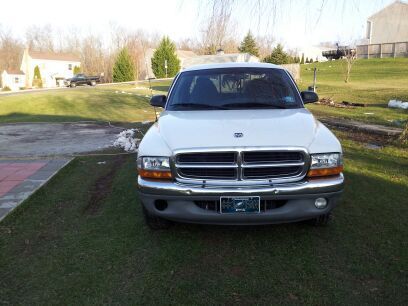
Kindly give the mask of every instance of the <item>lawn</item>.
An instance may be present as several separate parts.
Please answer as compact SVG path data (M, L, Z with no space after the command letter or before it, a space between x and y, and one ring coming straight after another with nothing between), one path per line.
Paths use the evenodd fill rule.
M149 97L151 93L148 84L144 82L136 85L113 85L99 86L94 88L88 87L79 87L74 89L66 88L68 89L38 92L30 92L13 95L0 96L0 123L25 122L56 122L89 120L119 122L132 122L150 120L154 120L154 111L149 104ZM163 88L163 82L152 82L153 94L160 93Z
M408 101L408 58L399 58L395 59L383 59L357 60L353 66L349 83L344 83L344 61L335 61L303 65L301 73L302 81L298 84L303 90L313 83L313 68L317 67L317 81L318 93L320 97L329 97L338 102L344 101L366 103L369 107L349 109L342 109L319 105L309 105L308 108L317 115L322 116L333 116L386 125L398 125L398 121L408 121L408 111L404 110L388 109L387 105L390 99L395 99Z
M225 227L186 225L179 224L166 231L151 231L144 224L136 191L135 156L86 157L76 159L33 196L19 207L0 224L0 304L61 304L65 305L106 304L165 304L170 305L253 304L366 305L406 305L408 301L408 225L407 220L408 158L404 150L392 147L375 150L342 138L345 154L346 189L342 200L335 213L333 222L328 227L315 228L305 224L299 224L253 227Z

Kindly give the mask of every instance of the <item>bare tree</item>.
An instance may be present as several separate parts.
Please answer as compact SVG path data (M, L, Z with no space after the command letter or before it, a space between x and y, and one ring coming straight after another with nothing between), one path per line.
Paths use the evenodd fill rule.
M54 40L54 35L52 26L50 24L42 26L33 25L28 28L26 32L26 44L29 49L39 51L44 51L53 52L55 51Z
M345 83L349 83L352 67L356 60L356 51L353 49L348 49L346 55L344 58L345 65L344 66L344 79Z
M15 70L19 69L21 63L21 59L23 51L23 46L22 42L18 39L14 37L12 31L4 28L0 26L0 75L4 70L11 69Z

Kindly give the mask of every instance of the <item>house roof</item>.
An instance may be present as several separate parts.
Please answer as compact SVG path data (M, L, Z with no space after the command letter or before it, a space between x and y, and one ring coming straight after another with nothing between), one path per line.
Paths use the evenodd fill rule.
M7 74L14 75L25 75L25 73L18 69L5 69L4 71L8 72L7 73Z
M48 60L63 61L80 62L80 61L79 57L73 54L69 53L61 53L45 52L31 51L31 50L28 52L31 58L36 59Z
M397 5L401 5L406 6L408 7L408 3L404 1L400 0L397 0L393 2L380 10L374 14L369 17L368 16L368 20L370 20L374 18L378 15L380 15L384 11L388 9L393 6Z

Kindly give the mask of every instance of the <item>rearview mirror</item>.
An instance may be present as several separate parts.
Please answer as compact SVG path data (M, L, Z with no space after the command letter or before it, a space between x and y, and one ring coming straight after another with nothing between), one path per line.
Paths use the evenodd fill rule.
M150 102L151 106L157 107L161 107L164 108L166 103L166 95L155 95L151 98Z
M304 103L304 104L317 102L319 100L318 96L315 92L311 91L303 91L302 93L301 91L301 96Z

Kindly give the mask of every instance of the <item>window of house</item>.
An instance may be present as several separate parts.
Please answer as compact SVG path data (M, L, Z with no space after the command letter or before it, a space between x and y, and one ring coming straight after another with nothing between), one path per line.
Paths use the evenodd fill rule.
M69 64L68 66L68 70L70 70L71 72L72 68L72 64Z
M16 82L14 83L19 83L19 77L15 77L14 81Z
M366 38L370 40L371 38L372 27L372 23L371 21L367 21L367 25Z

